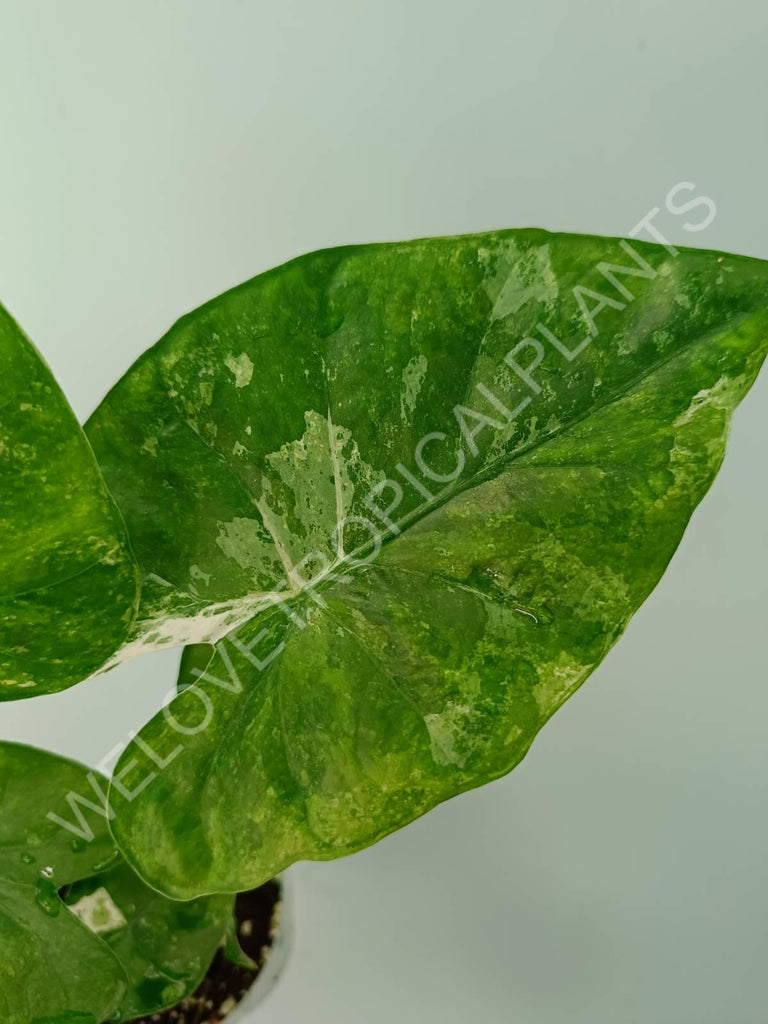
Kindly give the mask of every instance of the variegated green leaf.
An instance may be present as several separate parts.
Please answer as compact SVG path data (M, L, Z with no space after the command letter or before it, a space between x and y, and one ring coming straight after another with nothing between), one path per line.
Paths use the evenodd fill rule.
M297 858L332 858L359 849L451 796L506 773L524 756L539 728L600 662L660 577L720 464L731 414L758 372L768 340L768 264L710 252L527 230L316 252L263 275L186 316L118 383L86 428L125 518L146 584L138 623L128 652L170 643L201 641L184 660L182 693L125 754L112 795L117 839L132 863L154 885L177 897L254 886Z
M46 364L9 315L0 306L0 354L3 370L0 380L0 690L0 700L11 700L65 689L101 668L127 635L137 605L138 573L127 544L126 529L105 487L87 440Z

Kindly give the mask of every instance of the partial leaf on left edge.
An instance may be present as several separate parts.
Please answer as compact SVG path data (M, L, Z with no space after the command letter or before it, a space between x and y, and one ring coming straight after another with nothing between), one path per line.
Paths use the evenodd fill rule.
M65 398L37 350L0 305L0 525L0 702L66 689L101 668L124 639L134 618L138 597L138 576L122 519L108 493L88 443Z

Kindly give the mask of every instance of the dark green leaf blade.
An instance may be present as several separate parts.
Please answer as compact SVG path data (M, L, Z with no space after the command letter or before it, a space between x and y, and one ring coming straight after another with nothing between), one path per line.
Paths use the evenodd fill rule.
M103 666L127 635L138 601L138 573L128 545L124 524L105 487L88 442L46 364L8 314L0 306L0 354L4 368L0 384L0 563L3 579L0 589L0 700L12 700L60 690L79 682Z
M68 1020L67 1014L103 1021L117 1009L126 989L126 976L110 950L63 906L57 894L58 888L92 872L116 853L103 815L88 813L87 824L93 841L81 840L47 817L49 812L68 818L73 814L67 803L68 792L77 792L96 805L99 797L88 784L85 768L56 756L16 744L0 743L0 1018L6 1024L24 1024L41 1019Z
M114 791L115 833L130 862L155 886L178 897L255 885L298 858L330 858L361 848L450 796L506 773L518 762L545 721L599 663L662 574L698 501L710 485L722 460L730 416L762 365L768 337L768 265L747 258L633 243L636 260L616 240L521 231L311 254L248 283L182 320L118 385L89 423L89 433L127 521L149 588L136 644L215 639L240 622L237 645L221 640L211 661L204 645L185 661L184 689L167 712L151 721L121 762L133 787L152 774L152 782L132 801ZM382 552L369 564L332 566L340 545L333 529L344 515L373 515L369 495L386 479L400 479L393 509ZM309 554L326 571L314 597L301 591L295 568ZM533 385L504 358L531 338L518 359L524 371L541 349ZM346 553L365 540L354 522L341 538ZM419 468L431 501L399 471ZM431 437L428 461L413 458L425 436ZM605 282L623 264L625 290ZM155 772L156 759L173 756L168 768Z
M128 865L122 862L110 870L77 883L68 892L66 902L79 917L108 944L127 974L130 983L119 1008L122 1021L147 1015L175 1005L197 988L225 935L233 913L234 895L219 895L183 902L170 900L144 884Z
M225 935L232 914L233 896L215 896L183 903L170 900L145 885L120 857L108 830L106 815L106 780L78 764L37 749L0 742L0 1011L4 1024L24 1024L43 1018L57 1022L92 1017L98 1023L115 1014L123 1021L173 1005L196 988Z

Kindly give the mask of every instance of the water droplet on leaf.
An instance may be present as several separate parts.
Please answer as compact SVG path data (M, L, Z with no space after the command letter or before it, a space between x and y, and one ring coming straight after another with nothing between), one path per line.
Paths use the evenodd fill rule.
M36 904L49 916L53 917L57 916L61 909L61 905L55 885L47 879L41 878L37 884Z
M111 867L118 862L120 858L120 854L118 850L114 850L108 857L93 866L93 873L99 873L104 871Z

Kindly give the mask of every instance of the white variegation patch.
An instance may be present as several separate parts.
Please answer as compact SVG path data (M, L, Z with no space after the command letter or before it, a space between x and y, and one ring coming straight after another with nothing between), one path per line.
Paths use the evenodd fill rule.
M70 911L75 914L90 931L96 934L101 934L113 932L127 925L127 920L119 908L115 903L107 889L99 886L95 891L69 906Z

